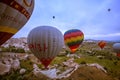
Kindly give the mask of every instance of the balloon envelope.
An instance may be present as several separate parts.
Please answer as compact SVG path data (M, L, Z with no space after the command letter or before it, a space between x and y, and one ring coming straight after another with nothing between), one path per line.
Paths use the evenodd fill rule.
M49 26L41 26L37 27L32 30L31 31L28 36L27 39L28 44L29 48L32 52L41 62L45 67L46 69L47 67L51 62L57 55L60 51L62 48L64 44L64 41L62 33L57 29L53 27Z
M113 48L114 52L116 52L118 54L116 55L120 57L120 43L115 43L114 45L113 43Z
M73 54L78 48L83 41L84 40L84 36L83 32L77 29L73 29L66 31L64 35L64 39L65 43L70 49Z
M98 41L98 46L102 49L105 47L106 43L105 41L100 41L99 43Z
M11 37L23 27L30 17L33 11L34 5L34 0L0 0L0 45L1 45Z
M53 16L53 19L55 19L55 16Z

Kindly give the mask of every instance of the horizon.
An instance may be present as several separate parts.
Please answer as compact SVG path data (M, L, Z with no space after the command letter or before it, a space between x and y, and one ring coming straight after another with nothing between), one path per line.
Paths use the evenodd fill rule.
M84 39L83 41L89 40L90 42L90 40L95 41L104 41L111 42L115 42L120 43L120 40L111 40L107 39L109 40L101 39ZM14 39L26 38L27 40L27 37L12 37L9 39L13 39L16 38Z

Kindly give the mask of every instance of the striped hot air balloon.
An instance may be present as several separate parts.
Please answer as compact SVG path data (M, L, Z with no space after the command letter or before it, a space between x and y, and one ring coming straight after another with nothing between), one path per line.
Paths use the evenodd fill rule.
M54 58L55 58L62 48L64 44L64 41L62 33L56 28L55 27L47 26L40 26L38 27L37 27L32 30L31 31L28 36L27 39L27 41L29 48L32 52L41 62L45 67L46 69L48 66Z
M29 19L33 11L34 7L34 0L0 0L0 45L1 45L5 42L10 38L24 26Z
M98 46L102 49L105 47L106 43L105 41L100 41L99 43L98 41Z
M83 32L77 29L73 29L66 31L64 34L64 40L65 44L69 47L72 53L74 53L78 48L83 41L84 40L84 36Z

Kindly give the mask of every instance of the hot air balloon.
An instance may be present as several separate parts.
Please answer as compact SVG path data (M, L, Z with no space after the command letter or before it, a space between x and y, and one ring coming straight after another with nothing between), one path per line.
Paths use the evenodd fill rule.
M83 41L84 40L84 36L83 32L77 29L73 29L66 31L64 34L64 40L65 44L69 47L72 53L74 53L78 48Z
M114 45L113 43L113 48L114 52L116 52L118 57L120 57L120 43L115 43Z
M56 28L55 27L47 26L39 26L30 31L29 36L28 34L27 40L29 48L34 55L38 58L45 67L46 69L48 66L54 58L55 58L62 48L64 44L64 41L62 33Z
M0 0L0 45L1 45L5 42L10 38L24 26L29 19L33 11L34 7L34 0Z
M109 12L112 10L109 8L108 11Z
M106 43L105 41L100 41L99 43L98 41L98 46L102 49L105 47Z
M53 19L55 19L55 16L53 16Z

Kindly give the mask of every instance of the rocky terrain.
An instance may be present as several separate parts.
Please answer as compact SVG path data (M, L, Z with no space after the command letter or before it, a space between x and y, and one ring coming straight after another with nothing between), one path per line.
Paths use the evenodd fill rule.
M29 52L28 54L29 48L28 50L26 38L22 38L18 39L17 38L13 38L9 40L6 43L1 46L0 59L0 74L1 80L14 80L12 79L19 80L120 80L120 58L116 56L117 55L113 52L112 47L113 42L108 42L104 49L101 50L97 44L98 41L90 40L85 40L82 44L78 50L75 54L70 54L69 50L68 50L65 48L63 48L63 49L60 53L53 61L49 66L48 68L49 68L48 70L44 69L44 67L36 57L31 53ZM18 49L20 48L25 49L25 52L16 52L17 47ZM15 49L15 53L14 51Z
M30 50L29 49L27 45L27 38L26 37L22 37L20 38L11 38L2 45L1 47L7 48L8 47L12 47L10 46L17 48L21 48L25 50L26 51ZM84 42L98 42L98 40L93 40L89 39L91 40L84 40ZM64 45L64 47L65 47L65 46Z
M12 47L10 46L17 48L21 48L25 50L26 51L30 50L29 49L27 45L27 38L23 37L19 38L11 38L2 45L2 47L7 48L8 47Z

